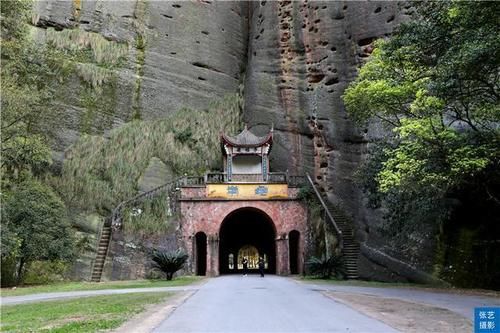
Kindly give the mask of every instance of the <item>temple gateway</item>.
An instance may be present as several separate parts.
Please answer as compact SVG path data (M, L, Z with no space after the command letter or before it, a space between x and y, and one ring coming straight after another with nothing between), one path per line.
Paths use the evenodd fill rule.
M122 229L123 223L128 223L140 213L144 204L156 198L166 198L170 216L179 216L175 234L165 235L171 245L179 246L187 251L189 257L186 269L188 273L211 276L241 272L243 258L247 258L249 271L256 270L260 256L265 260L265 272L278 275L301 274L304 270L305 258L313 255L329 257L333 254L341 254L345 263L347 278L358 278L359 243L355 242L353 231L345 217L337 212L323 197L310 176L291 176L286 173L270 172L269 156L273 143L273 129L263 136L256 136L246 128L239 134L233 137L222 132L220 139L223 162L223 171L208 173L203 176L183 177L140 194L119 204L105 222L100 233L97 252L92 266L91 280L133 278L144 277L147 273L149 259L128 245ZM307 208L298 188L305 185L310 188L309 195L315 196L315 215ZM121 259L125 253L133 258L135 265Z
M181 237L190 259L188 268L193 274L215 276L220 274L235 273L241 270L243 257L248 258L248 268L256 270L259 257L264 257L266 272L282 275L302 273L304 261L304 236L306 232L307 216L307 208L298 197L297 179L284 173L270 173L269 157L273 141L273 131L262 137L254 135L246 128L235 137L221 133L221 147L223 158L223 172L206 174L203 182L199 184L180 186Z

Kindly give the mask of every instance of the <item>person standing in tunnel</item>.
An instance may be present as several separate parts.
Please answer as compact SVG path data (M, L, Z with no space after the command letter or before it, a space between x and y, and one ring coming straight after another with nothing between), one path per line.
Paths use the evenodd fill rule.
M264 273L265 263L263 258L261 257L260 256L258 264L260 275L261 273L261 277L264 277Z
M244 257L242 261L243 268L243 272L244 276L246 276L248 271L248 261L246 257Z

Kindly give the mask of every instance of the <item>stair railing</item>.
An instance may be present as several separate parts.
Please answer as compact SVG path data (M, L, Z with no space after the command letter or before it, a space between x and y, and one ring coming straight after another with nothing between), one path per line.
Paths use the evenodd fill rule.
M118 204L113 210L111 215L105 220L104 224L99 233L97 245L98 248L102 237L102 231L105 226L111 227L108 244L105 255L105 261L110 251L109 243L111 240L113 230L121 229L122 223L122 210L127 206L138 202L143 199L148 199L161 192L172 192L172 188L176 193L180 188L181 186L192 185L197 185L205 183L203 177L191 177L183 176L172 181L152 189L152 190L139 194ZM95 258L92 267L91 274L93 274L96 265ZM176 199L170 198L171 202L176 202ZM97 252L96 257L97 259Z
M101 241L103 231L105 226L109 225L110 224L106 221L110 219L108 218L107 218L104 223L102 227L100 228L97 239L96 249L96 254L94 260L93 260L91 269L90 274L90 279L92 282L92 276L94 272L96 264L96 262L99 250L99 246ZM109 245L108 243L108 248L106 251L106 256L109 249Z
M112 212L111 218L107 220L108 225L111 225L114 230L121 228L122 224L122 211L125 207L138 202L144 199L148 199L154 196L159 193L166 192L177 192L181 186L194 185L199 185L204 183L203 177L191 177L183 176L172 181L152 189L152 190L139 194L118 204ZM170 198L171 203L177 200Z
M343 248L343 236L342 232L336 223L334 219L326 205L322 197L312 179L308 173L306 173L306 177L322 207L325 213L325 220L329 222L333 227L337 235L339 242L339 247L341 251Z

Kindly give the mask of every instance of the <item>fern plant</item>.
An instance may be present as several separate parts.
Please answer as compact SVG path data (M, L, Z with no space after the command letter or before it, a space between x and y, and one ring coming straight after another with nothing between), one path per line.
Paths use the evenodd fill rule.
M344 262L342 256L334 254L328 258L324 255L320 258L313 256L306 261L306 266L309 272L313 275L318 276L324 279L329 279L332 275L338 279L344 279L346 275L345 273Z
M153 268L163 272L165 274L168 281L172 280L174 273L181 269L184 265L188 258L188 255L181 250L173 251L159 251L155 250L152 255L153 264Z

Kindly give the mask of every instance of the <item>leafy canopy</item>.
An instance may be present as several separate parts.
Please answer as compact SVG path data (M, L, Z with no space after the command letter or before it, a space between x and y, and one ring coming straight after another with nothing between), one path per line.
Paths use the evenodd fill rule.
M2 284L12 283L14 278L21 283L25 271L31 262L38 260L68 260L73 258L73 242L64 204L52 189L39 180L44 177L51 163L51 151L49 145L53 134L57 129L57 113L50 107L55 88L52 84L58 80L57 76L58 61L45 46L37 44L33 37L33 29L29 24L32 4L31 0L14 0L2 2L0 19L2 36L0 40L1 52L1 108L2 112L0 137L1 145L1 176L2 198L1 214L2 232L1 236L2 254Z
M47 186L36 180L24 180L4 201L2 207L2 259L10 257L15 258L18 268L18 282L22 281L23 268L36 260L71 260L74 256L71 226L67 218L65 207L60 198Z
M375 153L365 167L363 184L374 204L380 204L380 200L385 200L389 217L395 221L410 220L421 213L420 219L438 220L444 218L450 210L450 202L461 197L460 193L471 191L478 194L476 199L488 202L491 209L497 209L499 204L500 125L499 86L500 36L498 32L498 18L500 14L500 5L496 2L480 2L445 1L441 2L415 2L417 19L402 25L391 39L384 41L377 41L371 58L361 69L358 77L347 89L343 97L348 113L362 125L375 118L387 126L390 134L379 143Z

